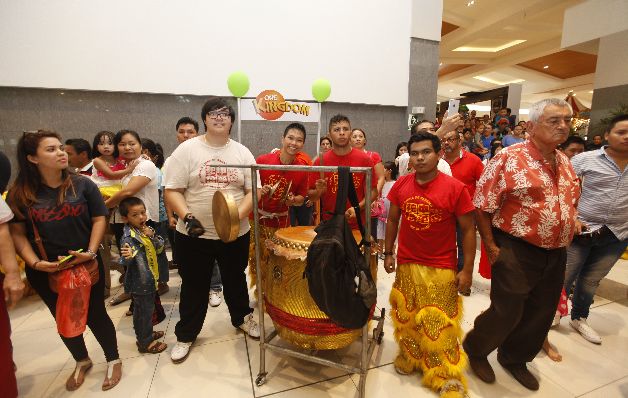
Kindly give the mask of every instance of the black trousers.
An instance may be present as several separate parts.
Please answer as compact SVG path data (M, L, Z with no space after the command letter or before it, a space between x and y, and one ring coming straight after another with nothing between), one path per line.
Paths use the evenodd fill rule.
M540 350L551 325L561 293L565 273L566 257L566 248L561 248L548 250L533 245L493 228L494 238L500 249L499 257L492 266L491 301L490 307L476 318L473 329L466 336L464 346L469 357L485 357L497 348L500 359L507 364L520 364L532 361Z
M195 340L202 328L208 307L211 279L215 260L217 262L222 278L224 298L229 311L232 325L236 328L243 323L246 316L254 311L249 306L249 299L245 271L248 261L250 236L249 232L239 237L235 241L228 243L218 240L195 238L176 232L175 237L177 248L177 256L176 261L182 281L180 294L179 309L181 318L175 328L175 334L179 342L191 342Z
M115 328L109 316L106 311L104 301L104 288L105 280L102 266L102 262L99 258L99 281L91 287L87 321L87 325L102 348L108 362L119 358ZM26 271L28 281L45 303L54 318L56 314L56 307L58 294L53 292L50 288L48 282L48 273L35 270L27 266ZM84 339L82 335L71 338L67 338L60 335L63 342L71 353L74 359L78 361L86 359L88 355Z

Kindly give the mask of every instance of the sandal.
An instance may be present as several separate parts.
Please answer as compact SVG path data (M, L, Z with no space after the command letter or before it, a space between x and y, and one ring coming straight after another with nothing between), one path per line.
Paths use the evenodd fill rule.
M167 348L167 344L160 342L156 340L154 340L146 347L141 347L138 342L136 342L138 349L139 353L144 353L157 354L162 352Z
M113 388L120 382L122 375L122 364L119 358L116 360L107 362L107 371L105 379L102 385L102 390L105 391L109 390Z
M163 337L165 333L164 331L154 331L152 335L153 336L153 340L157 340Z
M90 358L77 362L74 372L69 377L66 382L66 389L69 391L74 391L78 389L84 382L87 373L92 367L92 362Z

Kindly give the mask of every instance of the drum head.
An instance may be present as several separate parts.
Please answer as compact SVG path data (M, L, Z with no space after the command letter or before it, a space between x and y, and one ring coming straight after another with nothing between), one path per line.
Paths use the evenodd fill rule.
M228 243L234 241L238 236L240 225L240 221L238 215L238 209L235 201L232 195L229 193L218 191L213 195L212 208L213 219L216 231L219 237L223 242Z

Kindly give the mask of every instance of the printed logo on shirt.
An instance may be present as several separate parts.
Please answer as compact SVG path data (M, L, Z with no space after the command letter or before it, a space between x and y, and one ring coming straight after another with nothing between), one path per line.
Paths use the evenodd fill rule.
M336 194L338 190L338 173L332 173L331 179L330 184L331 182L331 193ZM361 189L361 184L362 180L359 175L355 174L352 174L353 182L356 192L360 189Z
M223 189L227 187L232 183L237 182L239 174L237 169L234 168L220 167L226 164L222 159L216 158L212 158L201 165L199 172L199 180L201 185L207 186L213 189Z
M86 203L73 204L69 203L65 203L61 206L53 208L30 208L31 214L35 222L44 222L59 221L64 219L67 217L79 217L86 209Z
M417 195L409 198L404 201L401 209L404 215L404 221L407 221L411 229L418 231L429 229L432 223L440 222L443 218L443 215L441 210L434 207L429 199L422 196Z

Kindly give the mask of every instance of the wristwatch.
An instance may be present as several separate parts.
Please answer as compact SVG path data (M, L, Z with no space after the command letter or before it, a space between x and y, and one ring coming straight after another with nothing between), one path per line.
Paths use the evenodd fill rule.
M97 253L96 253L90 249L87 249L86 252L87 253L91 255L92 257L92 259L96 259L97 255Z

